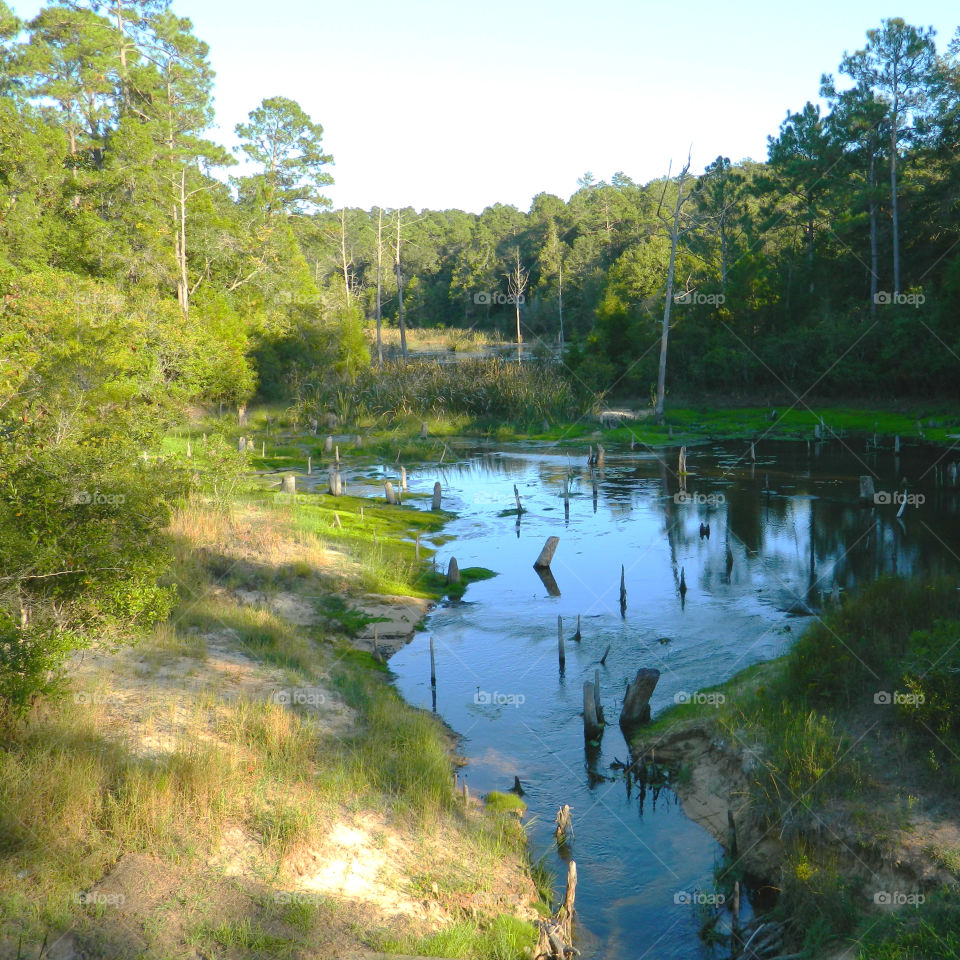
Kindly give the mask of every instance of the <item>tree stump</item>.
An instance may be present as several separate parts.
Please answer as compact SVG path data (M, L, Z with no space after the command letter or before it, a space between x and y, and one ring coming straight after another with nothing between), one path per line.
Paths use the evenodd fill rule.
M584 736L586 741L595 742L601 740L603 728L599 721L596 710L596 700L594 684L586 680L583 685L583 704Z
M385 489L386 502L391 505L396 505L397 499L393 484L389 480L384 483Z
M559 542L559 538L555 536L549 536L538 557L534 564L535 568L541 569L550 567L551 563Z
M324 453L331 453L333 450L333 437L329 435L325 438L324 445Z
M863 475L859 477L860 493L860 500L864 502L873 503L875 498L874 478L870 475Z
M281 484L282 493L291 495L295 495L296 491L296 479L294 474L285 474L282 479Z
M461 582L461 578L459 568L455 558L451 556L448 566L447 574L446 576L447 584L456 584Z
M654 668L640 668L633 681L628 683L624 697L622 710L620 718L620 725L625 734L650 720L650 710L649 701L660 677L660 671Z
M441 485L438 480L434 485L432 500L432 511L436 512L441 509Z

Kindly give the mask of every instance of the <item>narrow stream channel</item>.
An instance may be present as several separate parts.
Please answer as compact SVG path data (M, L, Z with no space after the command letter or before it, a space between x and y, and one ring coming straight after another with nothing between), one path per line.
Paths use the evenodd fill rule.
M579 946L586 958L693 958L706 956L688 895L709 891L721 848L704 829L688 819L671 791L632 793L610 763L629 754L616 721L626 682L641 667L657 667L663 674L651 702L654 715L683 696L726 679L746 666L781 654L837 584L842 592L883 573L914 575L960 568L960 490L935 486L931 466L945 451L920 446L865 454L863 440L817 444L764 442L753 464L742 442L690 448L685 499L676 476L677 452L608 452L595 495L585 452L533 447L460 447L456 463L410 471L411 490L429 492L437 479L443 484L444 504L459 514L443 533L454 538L439 549L438 565L455 555L461 568L481 565L497 571L497 578L471 585L463 602L441 604L429 616L424 633L390 659L396 685L409 702L430 709L429 635L435 638L438 681L437 711L463 738L467 781L473 794L508 789L518 775L525 791L532 854L545 860L561 883L567 869L552 844L553 817L560 803L573 807L575 837L570 850L578 865ZM582 685L599 669L608 725L598 754L587 761L582 730ZM861 506L858 476L875 470L877 491L896 491L899 478L910 478L910 492L926 497L897 520L897 505ZM532 565L548 535L561 537L552 568L559 594L539 578ZM567 667L560 674L557 651L557 615L563 616ZM513 485L517 484L526 511L521 520L500 514L514 506ZM621 617L619 591L621 564L626 570L627 610ZM571 475L569 519L565 519L562 485ZM688 588L684 603L677 588L682 568ZM582 618L582 641L573 643L577 614ZM710 525L710 538L700 537L700 523ZM395 466L384 464L383 476L394 476Z

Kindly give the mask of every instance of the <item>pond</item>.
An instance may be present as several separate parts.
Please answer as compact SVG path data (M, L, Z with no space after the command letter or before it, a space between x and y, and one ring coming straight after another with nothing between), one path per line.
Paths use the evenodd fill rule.
M432 708L428 637L436 641L437 712L463 738L464 774L473 795L510 788L518 776L525 792L532 855L545 857L561 888L566 869L553 844L553 820L559 804L572 805L575 834L569 853L578 863L578 944L585 958L706 957L689 897L712 889L713 868L723 851L704 829L687 818L671 791L632 791L610 763L628 759L628 749L616 721L627 680L642 666L662 671L651 702L653 713L756 662L780 655L837 588L842 593L883 573L911 575L956 571L960 565L960 494L943 450L922 446L869 450L864 438L817 443L767 441L757 445L755 462L743 441L689 448L685 490L677 474L678 450L608 450L602 469L587 466L587 448L465 446L455 449L456 462L409 471L411 490L427 492L440 480L446 507L459 513L437 558L443 569L452 555L461 567L488 566L499 576L470 586L463 601L441 604L430 614L424 631L389 661L398 688L410 703ZM608 723L600 748L587 757L582 726L583 683L598 670ZM912 499L898 520L899 503L860 504L859 476L869 472L880 495L908 487ZM540 577L532 566L548 536L560 537L549 577ZM557 617L562 617L566 659L562 673L558 666ZM513 507L515 483L525 510L520 520L504 513ZM626 610L619 609L621 568L627 592ZM569 511L563 500L564 478L569 478ZM383 477L393 477L397 467L383 466ZM579 615L582 640L573 640Z

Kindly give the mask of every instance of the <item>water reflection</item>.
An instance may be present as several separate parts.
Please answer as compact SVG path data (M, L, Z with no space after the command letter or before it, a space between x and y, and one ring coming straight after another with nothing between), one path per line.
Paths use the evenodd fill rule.
M662 675L650 703L655 714L681 695L721 681L749 664L781 654L804 623L835 595L883 573L935 574L960 568L960 493L955 486L936 486L931 465L942 452L915 446L867 456L836 442L757 445L755 462L741 443L687 450L688 477L677 476L678 451L608 453L603 467L589 467L586 450L472 448L460 450L457 461L410 472L411 489L429 492L437 479L458 518L445 532L456 537L441 548L440 566L453 554L460 564L493 567L500 576L471 586L465 602L440 606L427 621L436 644L438 711L463 736L471 791L506 789L519 775L535 822L529 828L535 856L552 849L553 816L562 802L573 806L576 835L569 852L579 863L578 905L585 957L697 957L702 952L691 907L675 900L678 892L709 888L719 848L703 830L685 818L668 783L629 781L617 766L628 753L616 723L625 686L640 667L657 668ZM414 704L432 705L428 644L424 634L390 660L402 693ZM858 476L874 470L877 490L901 490L903 477L926 500L897 519L896 504L860 505ZM599 745L584 747L583 683L594 678L598 670L608 726ZM532 564L549 535L561 537L550 571L534 571ZM558 672L557 615L565 625L565 671ZM523 517L513 515L515 483L523 502ZM620 614L621 568L629 602ZM581 616L581 640L572 639L577 616ZM552 853L556 875L564 876L562 861Z

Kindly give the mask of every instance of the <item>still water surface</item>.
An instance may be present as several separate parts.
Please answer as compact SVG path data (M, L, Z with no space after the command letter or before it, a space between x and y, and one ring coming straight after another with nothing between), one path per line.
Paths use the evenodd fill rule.
M439 548L439 566L455 555L460 567L481 566L497 570L497 578L470 586L464 601L439 605L428 618L425 631L390 659L396 685L409 702L430 708L429 635L435 638L438 681L436 710L462 737L466 779L473 794L508 789L519 775L528 805L530 844L562 882L567 869L552 844L553 815L562 802L573 806L575 837L570 850L578 865L579 946L586 959L695 958L706 956L686 894L710 891L714 864L723 852L706 831L688 819L671 791L632 793L610 764L629 755L616 721L626 682L641 667L656 667L662 675L650 704L655 715L679 697L724 680L750 664L778 656L828 599L835 582L842 593L885 572L912 575L960 569L960 490L934 487L932 465L944 451L921 447L865 453L862 440L817 444L764 442L753 464L743 442L690 448L685 495L676 473L677 451L608 452L603 470L590 469L584 452L545 447L461 447L455 463L410 471L410 489L429 493L436 479L443 484L444 505L459 515L443 532L455 539ZM608 725L599 751L588 760L582 732L582 685L599 670ZM926 500L897 519L897 505L861 506L857 477L874 471L877 490L895 491L902 477ZM542 581L532 565L548 535L560 536L550 584ZM563 616L567 666L558 671L557 616ZM517 485L526 511L520 520L499 514L514 507L513 484ZM619 598L621 564L625 570L627 609L621 617ZM570 477L569 517L565 515L562 487ZM682 570L688 590L683 601L678 588ZM580 614L582 641L571 640ZM384 464L381 475L392 478L396 467ZM700 523L710 525L710 538L700 537Z

